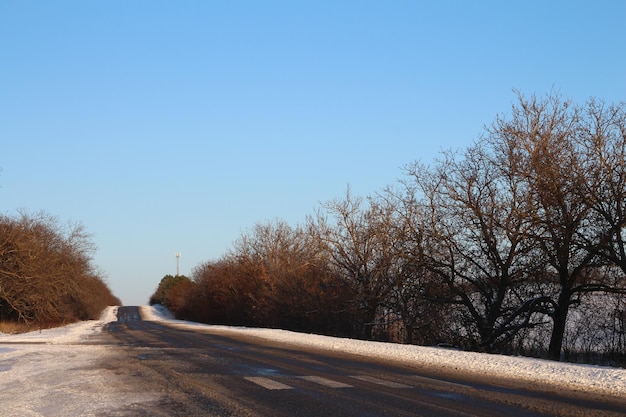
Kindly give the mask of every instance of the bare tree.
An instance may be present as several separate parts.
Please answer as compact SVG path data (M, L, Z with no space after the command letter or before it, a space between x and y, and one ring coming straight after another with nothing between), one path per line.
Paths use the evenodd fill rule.
M611 264L617 265L626 274L626 237L623 232L626 225L626 108L624 103L617 105L605 105L602 101L591 100L584 109L584 116L581 120L580 134L578 140L580 151L584 158L587 183L586 195L594 215L594 221L599 232L611 237L602 252L602 256Z
M511 119L498 118L490 130L490 140L515 153L532 198L532 220L535 230L527 237L538 245L549 265L547 272L553 276L552 285L545 288L554 288L554 292L545 294L551 299L550 316L554 322L547 355L552 359L559 360L570 306L577 304L580 294L616 289L592 271L601 264L599 256L615 234L613 229L599 225L596 207L621 205L621 202L609 202L613 198L623 196L623 184L616 184L614 178L601 178L583 143L591 138L597 141L599 137L605 136L601 129L596 129L590 134L589 115L602 118L602 114L592 109L586 114L584 107L576 106L554 94L544 99L533 97L526 99L520 93L518 106L513 106ZM617 186L616 194L611 196L596 193L613 185ZM599 127L605 124L597 120L590 125Z
M470 341L476 333L478 348L490 351L501 349L523 328L539 324L536 314L544 309L546 300L529 294L529 280L542 268L536 250L526 238L532 226L528 218L529 203L528 190L522 183L514 158L497 158L484 143L479 143L461 155L446 152L445 158L432 168L417 164L408 166L406 172L412 180L408 186L421 196L420 201L424 208L422 218L425 223L419 237L424 243L423 262L439 279L445 290L439 290L433 294L433 299L459 306L465 312L463 325Z
M390 220L391 212L385 207L377 204L371 199L367 207L362 198L352 196L348 188L344 199L331 201L322 205L325 212L319 211L315 220L322 240L328 254L329 261L339 280L348 284L354 294L352 308L360 328L360 336L367 339L371 338L378 310L386 301L393 286L392 270L394 266L394 255ZM329 222L327 215L331 217L333 222Z
M401 188L388 187L377 197L378 206L386 206L390 215L387 216L390 236L389 243L392 247L394 257L389 272L392 283L391 290L385 305L391 309L401 323L399 340L406 343L435 344L450 340L448 315L444 304L432 301L433 294L439 293L440 280L428 267L425 254L428 249L424 238L427 220L422 206L416 202L414 190L407 191Z

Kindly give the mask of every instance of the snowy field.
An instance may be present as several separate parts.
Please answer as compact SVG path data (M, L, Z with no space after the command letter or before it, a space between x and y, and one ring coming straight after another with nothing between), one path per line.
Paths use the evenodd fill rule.
M105 310L101 320L77 323L60 328L15 335L0 334L0 415L5 416L63 416L72 415L93 416L147 402L158 401L159 392L133 392L116 381L120 377L112 370L96 366L115 356L116 347L83 344L91 337L99 335L105 323L116 320L116 307ZM423 368L454 370L459 373L467 372L496 377L513 378L613 396L626 396L626 370L599 366L569 364L526 358L463 352L453 350L376 342L371 342L304 334L280 330L206 325L172 319L165 310L144 306L141 311L145 320L164 321L173 326L190 329L237 333L269 339L287 344L302 345L385 359L405 361Z

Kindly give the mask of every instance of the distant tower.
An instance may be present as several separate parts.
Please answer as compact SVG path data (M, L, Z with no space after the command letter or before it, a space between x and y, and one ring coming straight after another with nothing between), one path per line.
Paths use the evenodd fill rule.
M176 259L176 276L179 276L179 262L181 257L181 253L179 252L178 251L175 255Z

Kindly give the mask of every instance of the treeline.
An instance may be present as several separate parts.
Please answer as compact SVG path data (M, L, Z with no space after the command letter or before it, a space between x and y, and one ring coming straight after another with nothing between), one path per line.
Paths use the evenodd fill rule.
M84 227L78 224L65 227L60 225L58 219L45 213L31 214L23 212L16 216L0 215L0 322L18 323L25 327L51 327L80 320L97 319L105 307L111 305L121 305L120 300L115 297L92 263L91 256L94 246Z
M541 98L519 96L509 115L499 116L467 150L445 152L431 164L416 162L405 166L401 181L367 198L353 196L349 190L343 198L325 203L300 226L291 226L280 220L258 225L244 234L223 258L196 266L191 277L171 277L168 287L150 301L167 305L178 317L211 323L279 327L293 330L428 345L445 344L471 350L534 355L555 359L575 359L574 354L600 355L623 361L626 356L626 246L624 232L626 221L626 111L624 103L610 105L594 99L580 106L553 93Z

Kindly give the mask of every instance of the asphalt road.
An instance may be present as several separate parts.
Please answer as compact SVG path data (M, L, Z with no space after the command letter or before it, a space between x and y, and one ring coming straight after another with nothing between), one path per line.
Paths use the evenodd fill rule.
M101 343L114 345L121 352L118 359L102 364L122 376L127 376L129 390L158 392L161 400L154 404L135 405L133 409L121 410L114 415L135 416L327 416L552 416L613 416L626 415L626 400L618 398L593 398L583 393L551 392L540 387L523 387L512 381L486 381L462 375L446 375L423 371L408 364L379 362L331 351L308 350L255 338L222 334L215 330L197 331L179 329L155 322L142 321L138 307L120 307L117 321L107 325Z

